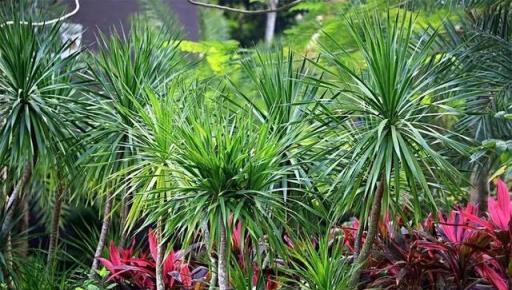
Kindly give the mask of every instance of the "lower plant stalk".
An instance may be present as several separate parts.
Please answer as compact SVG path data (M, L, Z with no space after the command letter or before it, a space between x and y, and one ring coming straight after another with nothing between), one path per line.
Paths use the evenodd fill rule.
M47 262L47 269L50 269L53 265L55 261L57 246L59 238L59 227L61 216L62 206L63 202L64 186L62 179L60 179L58 188L56 193L54 207L51 224L50 233L50 237L49 244Z
M93 261L89 275L91 279L95 278L99 263L98 257L99 259L102 254L105 245L108 232L110 225L111 212L113 200L113 196L108 195L105 203L103 217L102 226L98 242Z
M9 232L7 235L5 259L6 259L6 265L7 269L2 269L4 270L4 274L8 285L8 289L15 289L14 285L14 281L12 276L13 264L12 243L11 233Z
M364 233L364 227L361 223L356 234L354 246L354 259L357 259L361 249L362 237Z
M208 225L207 221L204 226L204 238L210 262L211 268L211 272L210 270L211 275L208 289L211 290L215 290L217 285L217 271L215 268L217 264L217 261L214 256L213 253L212 247L210 245L210 234L208 226Z
M357 257L354 263L356 267L352 273L350 281L351 289L356 289L363 269L364 268L369 257L373 246L378 234L378 224L380 216L383 196L384 194L384 179L383 177L378 186L373 202L370 214L370 218L368 226L368 230L365 241L358 256Z
M218 245L218 284L220 290L229 290L229 280L227 270L227 255L226 251L227 245L226 230L225 225L222 220L220 223L220 239Z
M157 290L165 290L164 279L163 266L164 252L162 240L163 227L163 223L161 218L159 218L157 225L157 230L156 234L158 238L157 239L157 251L156 272L156 282Z

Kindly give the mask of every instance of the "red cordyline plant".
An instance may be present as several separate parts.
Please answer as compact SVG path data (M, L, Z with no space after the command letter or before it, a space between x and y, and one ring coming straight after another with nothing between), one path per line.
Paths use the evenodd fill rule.
M420 230L406 230L399 220L394 225L387 214L380 223L379 236L369 261L369 266L365 271L361 281L367 286L394 289L437 289L441 286L447 289L490 289L507 290L511 286L512 268L512 205L506 184L501 180L496 180L497 197L489 199L488 212L482 217L478 216L477 207L471 204L451 211L446 217L439 212L437 228L431 214L423 223ZM355 235L360 224L356 220L348 227L343 228L345 245L349 251L354 251Z
M116 247L112 240L109 248L109 258L99 258L99 260L110 273L108 279L122 285L136 289L156 289L156 269L157 249L158 241L154 232L151 229L148 234L148 240L150 253L139 251L137 254L133 246L124 249ZM163 259L164 286L168 289L201 289L203 282L206 278L208 271L205 267L200 266L193 269L189 264L185 262L183 255L183 251L172 251Z

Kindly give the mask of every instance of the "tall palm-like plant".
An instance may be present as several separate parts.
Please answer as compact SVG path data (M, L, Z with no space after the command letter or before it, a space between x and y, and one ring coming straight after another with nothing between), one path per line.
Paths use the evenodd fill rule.
M48 26L35 26L21 22L15 12L15 19L12 25L0 26L0 160L5 160L5 164L14 171L18 173L19 179L6 202L4 222L2 228L3 232L8 231L7 227L11 224L17 202L20 200L24 188L31 178L34 168L40 159L50 159L65 152L66 148L65 142L68 137L74 135L72 123L68 117L73 113L76 102L71 96L71 77L76 71L71 64L77 55L63 56L70 43L63 44L60 39L59 24Z
M325 128L316 122L314 118L318 107L319 88L307 80L311 73L311 68L305 58L299 58L292 51L284 52L283 47L278 47L257 52L241 61L246 85L242 86L231 81L231 87L235 94L230 100L243 109L247 109L254 115L256 124L268 127L277 137L285 140L288 145L283 152L288 163L282 166L293 166L294 170L287 176L283 176L280 187L285 201L289 198L296 200L300 199L306 202L313 197L305 191L312 193L318 191L312 183L313 176L309 166L312 158L311 149L316 143L321 132ZM301 184L296 184L293 180L301 180ZM295 208L296 212L304 208ZM304 216L309 213L303 212Z
M143 96L145 87L160 92L165 90L166 84L180 72L181 59L177 50L178 43L174 34L162 29L155 31L145 25L132 25L129 37L116 32L109 38L102 36L100 40L101 44L100 50L92 57L89 65L90 77L95 84L89 93L91 100L89 110L90 114L89 119L92 129L88 131L83 143L87 150L83 158L83 162L88 170L91 179L100 181L102 187L101 191L106 193L104 208L102 229L95 256L91 269L91 275L95 274L98 264L97 258L101 256L110 220L115 187L120 185L123 178L117 174L133 164L136 151L129 128L133 126L133 112L137 111L140 106L145 106L147 100ZM125 194L122 198L121 221L124 225L131 197L131 187L126 186L116 190Z
M408 191L410 201L408 206L418 212L425 203L435 207L435 200L430 187L432 181L449 186L459 179L459 172L443 156L442 146L451 146L459 150L465 148L448 136L450 132L430 122L431 118L453 113L448 106L451 99L464 96L463 80L455 76L439 79L439 75L455 75L447 72L455 67L449 55L430 56L429 49L435 38L435 34L423 34L415 37L413 16L398 15L394 17L389 15L383 20L377 15L367 16L355 23L348 19L355 40L362 53L366 66L361 72L344 64L334 53L325 53L337 71L323 66L324 70L332 80L322 83L339 95L336 99L331 113L335 120L342 120L343 127L351 130L341 130L343 144L339 144L341 155L340 160L349 160L343 167L338 179L339 190L335 191L342 212L358 210L368 230L365 242L355 262L358 267L352 276L352 286L356 285L363 267L369 256L377 234L377 224L383 208L400 209L404 190ZM457 188L453 185L452 192L458 192Z
M217 249L217 264L218 284L220 289L229 289L228 250L231 242L229 238L234 223L242 221L243 226L258 243L262 241L265 234L277 231L277 223L282 220L285 209L280 191L274 189L274 185L288 172L283 166L283 144L270 130L267 126L255 127L248 115L228 116L224 112L214 116L201 109L187 118L187 122L180 126L177 136L180 141L175 159L177 170L171 180L170 193L167 203L158 205L150 214L150 220L155 221L167 217L166 224L178 234L182 234L186 241L190 241L204 225L208 225L210 247L215 242ZM270 234L267 240L272 241L274 235Z
M145 101L141 103L135 102L137 108L133 112L133 127L128 128L133 139L133 144L137 149L137 154L134 158L133 166L128 167L125 172L118 172L125 177L125 182L129 182L130 186L137 189L137 193L134 197L133 203L127 218L127 226L132 227L139 223L141 218L145 216L151 211L153 202L164 203L168 201L167 189L176 169L173 161L176 149L175 129L180 120L181 116L186 115L185 99L181 97L188 94L183 90L185 86L181 87L176 80L169 85L169 91L159 96L149 89L145 89ZM163 267L164 250L162 246L163 241L162 236L166 219L162 218L157 221L157 234L160 242L157 246L156 279L158 290L164 290L164 276L169 274L163 272Z

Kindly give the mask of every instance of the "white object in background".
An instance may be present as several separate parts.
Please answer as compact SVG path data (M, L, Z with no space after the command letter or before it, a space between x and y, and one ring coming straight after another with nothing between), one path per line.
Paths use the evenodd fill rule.
M75 53L81 49L81 44L83 29L83 25L76 23L63 23L60 29L62 43L70 43L68 48L62 53L62 57L64 58L74 53Z

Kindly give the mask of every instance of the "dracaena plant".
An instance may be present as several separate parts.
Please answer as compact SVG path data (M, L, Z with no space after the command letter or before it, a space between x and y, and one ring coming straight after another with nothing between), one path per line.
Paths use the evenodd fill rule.
M288 172L282 165L283 159L282 150L287 147L273 135L267 126L256 127L246 114L233 115L221 109L214 114L199 107L177 128L178 150L173 160L176 165L175 172L168 189L169 199L149 213L149 221L156 221L163 218L166 225L176 233L180 233L185 241L189 241L196 235L199 228L207 225L210 238L209 245L217 245L217 273L219 288L224 290L229 288L228 250L231 242L228 238L232 230L232 226L241 220L253 239L262 239L264 234L276 231L278 222L282 220L285 210L282 198L274 186L279 179ZM272 242L274 235L268 235L265 242Z
M31 179L36 166L44 166L45 161L53 162L64 159L57 156L65 156L70 146L68 142L76 133L74 119L79 103L74 94L72 77L77 71L75 61L78 54L65 55L71 43L63 43L60 38L60 22L52 25L34 26L30 19L21 19L19 13L10 13L14 19L10 25L0 25L0 158L12 173L11 177L19 177L18 181L9 193L6 200L4 220L1 231L5 235L9 231L8 227L12 225L15 207L23 195L24 189Z
M335 53L326 51L325 56L333 67L319 65L326 74L326 80L318 83L332 90L336 97L331 106L332 121L340 124L338 143L332 144L340 149L336 163L343 164L332 191L341 212L357 211L363 224L368 230L365 242L357 256L355 263L362 270L369 256L377 234L377 226L382 207L398 212L403 205L414 210L418 219L421 207L428 205L435 208L435 200L429 182L435 179L438 184L450 187L453 194L461 191L456 184L460 177L458 171L443 155L443 149L451 147L463 152L464 147L451 137L453 133L433 123L432 119L454 113L449 106L451 100L466 96L464 89L464 80L451 70L457 69L449 55L432 55L429 49L436 37L435 33L417 35L413 29L415 21L414 16L402 14L382 16L371 14L357 20L348 20L352 35L364 60L364 68L348 67ZM353 273L353 285L358 284L359 270ZM332 41L336 41L336 35L332 34Z
M156 30L148 26L137 24L132 26L128 37L124 33L114 32L110 37L104 36L99 38L100 46L99 51L90 58L89 67L87 76L91 82L90 90L87 94L90 98L88 111L82 113L91 126L83 140L83 146L87 149L81 159L87 174L92 182L101 185L96 189L105 196L102 232L97 246L96 257L100 255L105 242L106 232L108 231L113 201L117 192L121 195L121 213L122 227L126 228L126 217L135 188L131 186L120 173L125 171L127 167L134 165L137 154L137 148L129 128L136 126L133 117L140 108L148 104L148 100L145 96L145 89L160 93L164 92L169 81L175 77L180 70L181 58L177 50L176 34L163 29ZM98 264L95 258L91 267L91 275L94 275ZM122 242L126 235L122 235Z
M144 216L150 212L155 204L168 202L169 194L166 190L171 184L176 165L173 161L178 141L175 134L177 126L187 114L188 102L192 103L194 98L186 98L191 95L186 91L192 89L192 86L178 85L180 81L174 81L169 83L167 92L160 95L155 91L148 88L144 88L144 102L134 101L134 108L129 116L132 121L131 126L126 128L133 140L132 144L138 153L131 157L134 164L117 173L124 178L124 183L133 188L137 188L127 219L127 224L130 228L139 223ZM165 273L163 266L163 250L161 243L156 248L156 273L157 289L163 289L163 277ZM165 226L165 218L157 221L156 235L162 236Z
M241 61L242 71L246 85L241 85L231 80L230 84L234 95L229 101L250 112L254 117L255 123L267 127L279 138L286 140L288 146L283 153L290 164L295 167L290 176L283 176L282 183L282 191L283 199L300 199L306 203L315 198L319 191L317 185L313 183L315 171L309 167L313 155L311 149L318 141L317 136L326 128L313 121L315 112L319 105L316 99L319 95L319 88L308 81L314 67L310 66L305 58L299 57L290 50L286 53L282 47L277 46L273 49L257 50L251 55ZM287 224L294 223L302 224L310 222L312 223L319 218L303 207L295 207L293 212L302 212L296 216L301 217L300 221L287 220ZM296 184L293 179L300 179L302 184ZM293 206L292 202L289 206Z

